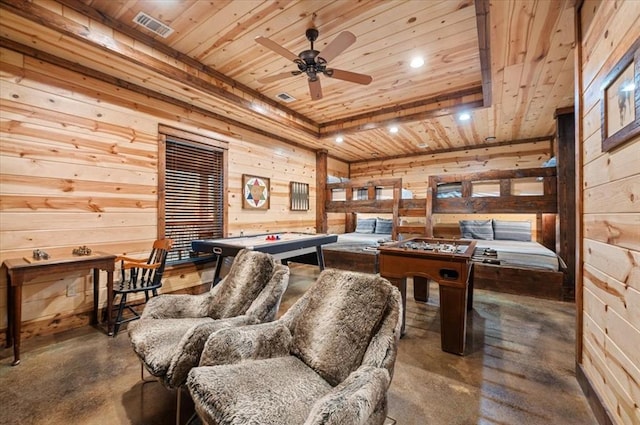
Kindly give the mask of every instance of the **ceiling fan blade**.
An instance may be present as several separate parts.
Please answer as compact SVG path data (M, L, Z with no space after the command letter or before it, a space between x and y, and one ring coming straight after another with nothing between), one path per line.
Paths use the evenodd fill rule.
M341 33L331 42L318 54L318 58L322 58L325 62L329 62L341 53L350 46L356 41L355 35L347 31Z
M372 77L368 75L356 73L348 71L337 69L327 69L324 74L329 77L360 84L367 85L373 81Z
M257 79L257 83L258 82L262 84L265 84L277 81L286 78L298 75L302 74L301 73L300 71L289 71L291 72L286 72L272 75Z
M300 58L295 54L277 43L267 38L261 36L255 38L256 42L273 51L290 60L295 62Z
M320 80L316 78L315 80L310 79L308 80L310 93L312 100L318 100L322 98L322 90Z

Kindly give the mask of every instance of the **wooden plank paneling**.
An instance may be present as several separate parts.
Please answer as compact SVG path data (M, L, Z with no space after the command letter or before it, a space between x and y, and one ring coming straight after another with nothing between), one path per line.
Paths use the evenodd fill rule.
M638 162L640 139L632 140L614 151L603 152L601 146L601 108L602 84L605 77L639 35L640 9L634 1L607 2L585 1L579 17L582 27L578 68L580 85L577 90L582 106L578 119L582 165L583 184L582 191L582 248L582 282L578 282L582 307L578 314L578 361L582 361L582 368L602 407L600 411L608 413L610 422L617 424L634 424L640 422L640 409L637 402L640 396L640 360L637 348L640 344L640 268L640 232L640 186Z

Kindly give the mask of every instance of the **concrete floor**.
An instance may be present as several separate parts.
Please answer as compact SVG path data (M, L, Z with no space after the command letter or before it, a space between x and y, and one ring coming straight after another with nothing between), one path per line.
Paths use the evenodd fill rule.
M389 393L389 423L448 425L467 424L588 425L596 422L576 381L574 370L574 304L480 291L476 291L473 310L468 323L468 355L462 357L441 352L440 343L437 285L431 284L432 299L427 304L417 303L409 297L407 312L407 333L401 340L392 384ZM141 383L139 362L130 347L126 331L111 339L91 326L53 336L23 341L22 362L18 367L11 367L12 350L0 350L0 424L136 424L161 425L174 423L176 403L175 392L169 391L157 382ZM316 267L297 265L292 267L292 278L280 310L285 311L317 277ZM183 391L181 415L186 420L194 410L187 393Z

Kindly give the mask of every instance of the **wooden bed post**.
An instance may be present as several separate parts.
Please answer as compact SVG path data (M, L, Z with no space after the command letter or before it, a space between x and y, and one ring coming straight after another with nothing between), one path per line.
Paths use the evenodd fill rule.
M425 216L425 233L427 237L433 237L434 232L432 215L433 213L433 198L435 195L434 191L437 190L437 185L435 179L430 175L427 191L426 197Z
M328 223L326 207L326 199L327 201L326 193L327 171L327 159L328 151L325 149L321 149L316 152L316 233L328 233Z

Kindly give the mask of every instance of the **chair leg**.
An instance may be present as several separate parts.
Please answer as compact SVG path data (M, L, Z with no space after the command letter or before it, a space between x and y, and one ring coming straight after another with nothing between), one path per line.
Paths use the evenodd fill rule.
M176 408L176 425L180 425L180 419L181 399L181 387L178 387L176 390L177 395Z
M121 300L118 309L118 314L114 324L114 331L113 336L115 337L116 336L118 332L123 319L122 315L123 313L124 308L126 304L127 297L126 293L122 293L121 296Z
M142 361L140 361L141 373L141 381L144 383L156 382L156 379L145 379L144 376L144 365Z

